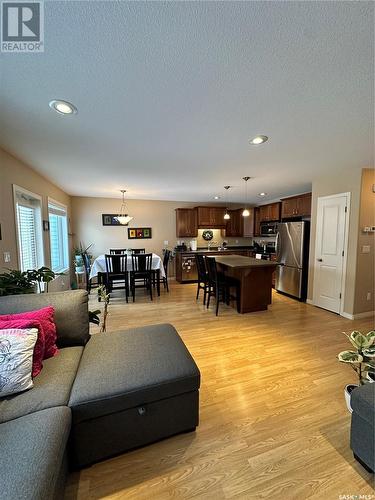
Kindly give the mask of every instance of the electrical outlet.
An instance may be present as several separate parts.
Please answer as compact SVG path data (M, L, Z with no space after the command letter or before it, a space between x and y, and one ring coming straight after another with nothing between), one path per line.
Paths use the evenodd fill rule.
M367 301L370 301L371 299L371 292L367 292Z
M4 252L3 257L4 257L4 261L5 263L9 263L11 261L11 257L10 252Z
M239 240L235 240L235 243L238 244L239 242Z
M164 246L168 246L169 242L168 240L164 240Z
M363 254L367 254L370 253L370 245L363 245L362 248L362 252Z

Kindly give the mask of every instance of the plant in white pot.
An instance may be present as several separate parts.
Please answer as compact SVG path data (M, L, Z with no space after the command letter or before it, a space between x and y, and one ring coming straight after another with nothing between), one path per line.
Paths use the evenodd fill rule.
M367 383L371 383L375 381L375 331L371 331L366 334L364 334L358 331L354 331L350 334L344 333L356 350L341 351L338 355L339 362L351 364L350 365L357 374L359 384L348 384L345 388L345 397L347 406L349 411L352 412L350 401L351 393L354 388Z

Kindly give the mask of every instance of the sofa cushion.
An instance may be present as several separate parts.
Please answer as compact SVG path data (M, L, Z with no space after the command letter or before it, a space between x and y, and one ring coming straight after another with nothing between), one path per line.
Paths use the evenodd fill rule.
M54 310L52 306L48 306L43 308L32 311L29 311L20 313L3 315L0 316L0 321L15 320L36 320L41 326L43 331L45 344L44 349L44 354L43 359L47 359L57 354L58 350L56 346L56 326L54 322Z
M31 390L12 396L5 397L0 399L0 422L4 422L31 413L47 408L67 405L74 379L76 375L83 349L83 347L77 346L68 348L60 349L59 353L54 357L44 361L44 366L42 371L38 377L34 379L34 386Z
M0 298L0 314L10 314L30 311L51 305L55 310L55 320L57 336L57 347L63 347L77 345L85 345L90 337L89 332L88 309L88 295L86 291L82 290L37 294L28 294L8 296Z
M54 499L56 491L56 487L62 468L65 450L71 426L71 410L66 407L58 407L44 410L0 424L0 441L1 445L0 462L0 497L9 500L35 500Z
M93 336L84 351L71 394L69 404L73 412L73 422L78 422L145 404L199 389L200 377L199 370L185 345L172 325L160 324L118 332L98 334Z
M33 352L32 367L32 376L34 377L38 376L41 371L43 367L43 362L45 350L45 341L44 330L40 322L34 319L13 319L7 320L1 319L6 316L2 316L4 317L0 317L0 330L9 329L9 328L16 329L27 329L32 328L37 329L38 333L36 342L34 348Z
M8 329L0 330L0 397L17 394L33 387L32 372L34 346L37 340L38 331L35 327L30 329Z
M351 404L353 411L358 414L371 425L374 425L375 413L375 383L370 383L354 389L351 395Z

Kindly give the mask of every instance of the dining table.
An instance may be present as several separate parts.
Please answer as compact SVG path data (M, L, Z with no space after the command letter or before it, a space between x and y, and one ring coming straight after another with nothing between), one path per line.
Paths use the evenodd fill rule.
M103 276L106 272L105 254L102 254L96 257L91 266L89 277L89 279L97 278L99 284L103 283ZM160 277L165 278L165 272L162 259L158 254L152 253L152 270L155 272L156 278L157 293L160 295ZM129 252L127 255L127 268L128 272L132 271L132 256Z
M257 259L239 255L226 255L224 256L214 256L219 270L229 277L234 278L239 282L240 293L239 312L244 313L267 310L268 305L272 303L272 273L276 270L277 262Z

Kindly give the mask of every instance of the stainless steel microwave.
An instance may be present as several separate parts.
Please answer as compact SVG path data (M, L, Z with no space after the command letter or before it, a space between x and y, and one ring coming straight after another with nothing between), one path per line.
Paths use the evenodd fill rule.
M275 222L271 222L269 223L261 223L260 226L260 235L263 236L276 236L277 230L277 223Z

